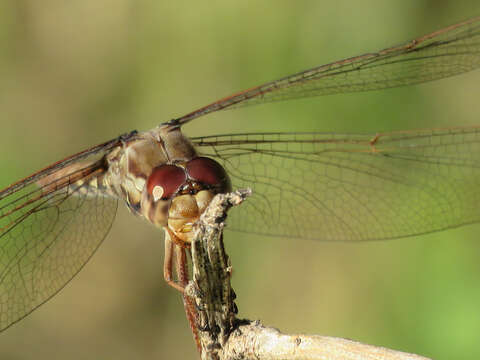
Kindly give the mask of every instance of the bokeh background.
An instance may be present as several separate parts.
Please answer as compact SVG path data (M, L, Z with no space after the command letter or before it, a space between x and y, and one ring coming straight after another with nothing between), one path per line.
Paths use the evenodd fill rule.
M133 129L145 130L233 92L327 62L391 46L480 13L478 1L435 0L291 1L276 0L212 1L207 2L108 0L101 1L5 0L0 3L0 187L64 157ZM285 331L337 336L425 355L437 359L478 359L480 355L480 298L479 225L436 234L393 241L356 244L338 244L227 234L225 242L234 266L233 284L241 317L256 319ZM60 294L15 326L0 334L0 359L198 359L179 295L163 282L163 235L151 226L133 217L122 206L112 231L90 263ZM295 130L374 133L382 131L430 127L478 124L480 111L479 93L480 71L420 86L360 94L351 94L265 105L218 113L195 121L184 129L191 136L230 132Z

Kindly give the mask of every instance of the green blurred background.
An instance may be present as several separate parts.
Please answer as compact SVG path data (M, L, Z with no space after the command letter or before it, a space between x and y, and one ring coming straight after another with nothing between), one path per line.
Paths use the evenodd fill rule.
M110 0L52 1L3 0L0 5L0 188L54 161L133 129L144 130L190 111L229 93L327 62L390 46L480 13L478 0L465 1L443 0L284 1L280 0L187 2ZM234 266L233 284L241 317L256 319L287 332L313 333L347 338L442 359L480 359L480 300L479 225L436 234L394 241L354 244L338 244L227 234L225 242ZM0 335L0 359L198 359L180 298L162 279L163 235L151 226L129 214L122 206L112 231L89 265L57 296L27 318ZM189 124L184 131L191 136L230 132L292 130L375 133L381 131L428 127L478 124L480 71L416 87L361 94L351 94L287 102L218 113Z

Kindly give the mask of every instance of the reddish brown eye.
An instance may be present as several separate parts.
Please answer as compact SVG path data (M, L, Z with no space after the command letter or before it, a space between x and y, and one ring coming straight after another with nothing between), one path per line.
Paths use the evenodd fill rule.
M153 170L147 181L147 190L148 194L153 196L155 201L161 198L166 199L172 196L186 181L186 174L183 169L174 165L162 165L153 169Z
M219 187L220 191L230 191L231 189L230 179L224 169L219 163L212 159L204 157L199 157L189 161L186 165L186 169L190 178L201 183L217 187Z

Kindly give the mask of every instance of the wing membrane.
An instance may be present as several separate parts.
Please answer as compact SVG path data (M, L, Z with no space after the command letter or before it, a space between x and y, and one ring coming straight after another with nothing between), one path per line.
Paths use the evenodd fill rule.
M342 93L375 90L421 83L435 80L467 72L480 67L480 17L476 17L413 40L404 44L323 65L234 94L192 112L176 120L181 124L215 111L263 103L290 99Z
M0 222L0 332L24 317L53 296L72 279L91 257L109 231L116 213L117 201L99 188L90 186L90 181L99 178L105 171L105 162L102 159L83 163L67 161L57 163L54 171L51 166L0 192ZM89 153L98 155L105 147ZM82 155L80 159L87 158Z
M287 133L244 134L194 138L194 143L202 154L217 158L230 174L234 188L253 188L253 195L238 212L233 209L229 222L229 228L234 230L268 235L338 241L390 239L437 231L480 221L480 127L471 127L365 135L352 135L309 133Z

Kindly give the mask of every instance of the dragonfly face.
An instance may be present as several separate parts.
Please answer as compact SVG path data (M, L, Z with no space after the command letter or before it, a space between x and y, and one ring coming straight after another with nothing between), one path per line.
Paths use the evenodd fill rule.
M308 133L268 133L219 135L185 139L180 130L181 126L203 115L223 109L271 101L343 92L374 90L429 81L475 69L480 66L480 18L474 18L394 47L321 66L229 96L150 131L125 135L62 160L0 191L0 329L4 329L24 317L59 291L87 262L107 234L114 219L118 199L123 200L132 212L165 229L167 234L167 260L173 244L188 247L191 227L215 193L227 191L232 188L252 187L255 195L228 221L230 229L267 235L337 241L356 241L397 238L446 229L480 221L480 129L474 126L363 135ZM167 268L166 278L171 281Z

